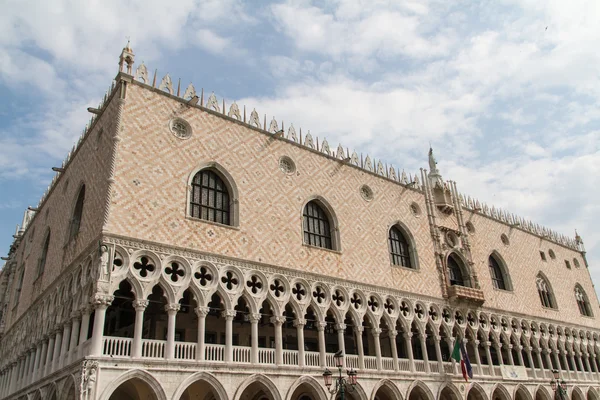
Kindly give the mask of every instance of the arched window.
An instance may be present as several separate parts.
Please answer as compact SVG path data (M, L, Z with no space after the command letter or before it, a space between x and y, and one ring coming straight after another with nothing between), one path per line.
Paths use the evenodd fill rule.
M310 245L329 249L333 249L333 246L331 234L331 226L329 217L325 210L314 200L305 205L303 215L303 221L304 243Z
M407 239L401 230L397 226L392 226L389 231L389 250L391 256L392 264L409 268L414 268L411 262L410 245Z
M69 240L73 239L78 233L80 229L84 203L85 195L85 185L83 185L80 190L77 198L75 208L70 222L69 233Z
M488 263L491 278L492 282L494 288L504 290L510 290L509 282L499 261L493 254L489 256Z
M17 286L15 287L14 302L13 307L17 305L19 302L20 296L22 289L23 282L25 270L24 265L22 265L21 268L19 275L19 278L17 282Z
M586 294L582 287L578 285L575 288L575 298L579 308L581 315L588 316L593 316L591 307Z
M193 217L226 225L231 225L230 208L230 195L227 187L224 181L211 169L207 169L197 172L192 181L192 193L190 201L190 215Z
M38 263L37 275L38 277L44 273L47 257L50 241L51 232L49 231L48 231L43 247L41 255L39 260Z
M549 284L545 278L541 274L537 276L536 283L541 303L544 307L551 308L557 308L553 293Z
M463 273L462 262L456 255L452 254L448 258L447 263L449 272L450 284L453 285L464 286L468 286L467 281Z

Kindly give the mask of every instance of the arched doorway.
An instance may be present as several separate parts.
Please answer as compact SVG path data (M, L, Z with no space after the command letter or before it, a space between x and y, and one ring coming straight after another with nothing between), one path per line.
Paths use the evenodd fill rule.
M382 382L378 388L377 388L373 398L376 400L401 400L401 396L398 388L390 381L386 380ZM458 398L454 400L459 400Z
M449 384L444 387L440 393L439 398L439 400L462 400L462 397L456 388Z
M467 400L487 400L487 397L484 390L477 384L470 384L472 385L468 392L467 396Z
M294 388L290 397L291 400L325 400L330 397L325 391L322 385L317 381L313 378L308 376L301 376L296 382L297 387Z
M511 400L511 397L509 393L505 387L501 385L498 385L494 390L492 394L492 400Z
M242 400L279 400L280 398L279 394L277 393L277 389L272 383L269 385L264 382L267 379L260 379L265 377L257 376L259 377L250 377L248 380L250 383L245 387L237 399Z
M523 386L519 386L515 394L515 400L529 400L532 398L531 397L527 391Z
M141 399L148 400L158 400L158 398L151 387L144 381L138 378L133 378L126 381L117 387L110 396L109 400L137 400Z
M408 400L433 400L433 396L429 390L427 388L422 382L418 382L412 389L409 394L408 396Z

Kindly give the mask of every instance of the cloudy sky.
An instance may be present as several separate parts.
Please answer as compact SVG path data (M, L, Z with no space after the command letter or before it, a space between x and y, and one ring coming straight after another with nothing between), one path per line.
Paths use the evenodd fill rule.
M90 117L85 107L97 105L116 73L119 53L130 36L138 65L143 60L150 69L194 85L259 111L326 139L333 147L341 144L413 172L426 165L429 142L433 145L443 177L457 181L459 190L573 237L576 227L586 244L592 277L600 283L600 104L600 23L600 1L528 0L309 1L245 2L234 0L124 1L4 0L0 22L0 254L5 255L26 206L36 204L52 177L51 167L59 165Z

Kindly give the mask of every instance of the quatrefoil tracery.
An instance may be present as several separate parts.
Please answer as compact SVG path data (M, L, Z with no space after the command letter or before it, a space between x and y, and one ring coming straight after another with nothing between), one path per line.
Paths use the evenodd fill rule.
M169 277L172 282L177 282L181 276L182 279L183 278L185 274L184 269L178 262L173 261L165 268L165 272Z
M410 309L408 304L406 301L402 301L400 305L400 310L402 314L404 317L408 317L410 314Z
M390 298L387 298L385 304L384 302L384 307L388 314L393 314L395 308L394 304Z
M154 272L155 268L154 264L151 261L148 257L142 256L139 261L135 262L134 265L134 269L138 270L139 275L143 278L147 277L150 273Z
M318 304L320 304L324 302L325 297L325 293L321 286L317 286L313 292L313 296Z
M270 286L270 289L275 297L279 297L285 293L285 288L282 283L279 279L275 279Z
M428 313L431 319L431 320L436 321L438 320L438 314L436 310L433 306L430 306L429 311Z
M356 310L360 309L362 304L362 300L360 296L355 292L352 296L350 300L351 303Z
M262 290L263 286L261 280L258 276L254 275L251 276L251 277L246 283L247 286L253 294L257 294L258 293Z
M227 271L225 275L220 279L228 290L232 290L237 287L239 282L238 280L232 271Z
M339 307L343 305L345 300L343 293L338 289L337 291L336 289L332 296L332 299L338 307Z
M306 295L306 291L304 287L301 283L297 282L292 290L292 294L295 295L296 299L299 301L303 300L304 299Z
M377 300L374 296L370 296L369 300L368 300L367 304L371 309L372 312L376 312L379 308L379 304Z
M421 304L416 304L414 312L418 319L423 319L425 313Z
M209 270L205 267L201 267L199 272L195 272L194 276L199 282L201 286L206 286L211 282L213 278L212 275Z
M444 321L444 322L449 323L451 319L451 315L448 309L444 308L442 312L442 317Z

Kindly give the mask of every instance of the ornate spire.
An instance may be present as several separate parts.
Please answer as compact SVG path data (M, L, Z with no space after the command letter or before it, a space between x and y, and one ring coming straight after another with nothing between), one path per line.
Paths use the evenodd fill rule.
M127 65L127 69L126 73L132 76L132 69L134 62L135 56L131 47L129 38L127 44L123 49L119 61L119 72L124 72L125 63Z
M438 186L443 189L444 186L444 182L437 168L437 162L434 157L432 148L430 147L428 155L430 172L429 173L430 182L434 188Z

